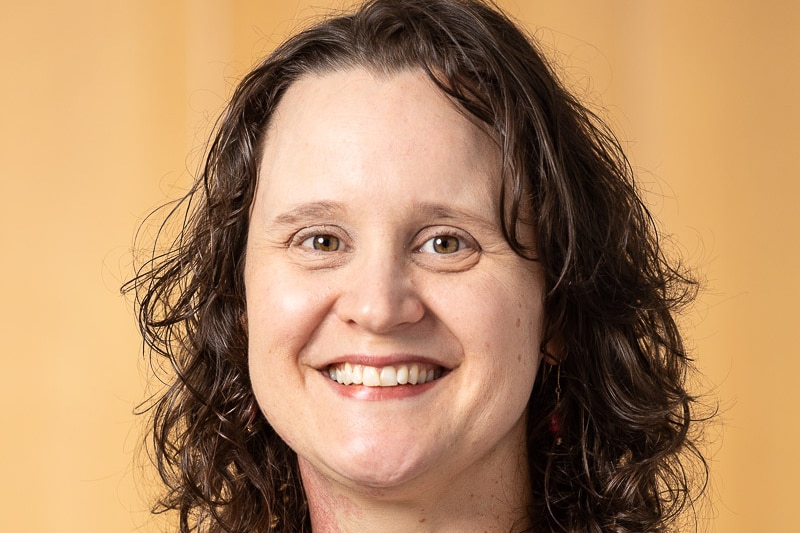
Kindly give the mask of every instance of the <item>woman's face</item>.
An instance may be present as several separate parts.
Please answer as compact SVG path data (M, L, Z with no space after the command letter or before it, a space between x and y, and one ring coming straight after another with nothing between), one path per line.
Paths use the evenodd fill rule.
M499 219L500 153L488 135L463 116L422 72L411 71L384 77L356 70L306 77L293 84L280 103L268 132L248 236L245 275L251 380L259 405L273 428L298 453L303 469L350 486L384 488L453 482L460 475L476 476L510 464L516 470L524 459L525 411L537 371L542 320L543 281L538 264L519 258L504 240Z

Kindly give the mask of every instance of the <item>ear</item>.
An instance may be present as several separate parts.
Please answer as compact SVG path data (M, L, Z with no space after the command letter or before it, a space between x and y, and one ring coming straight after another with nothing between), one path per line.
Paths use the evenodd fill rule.
M552 366L558 366L563 362L566 356L562 341L561 341L560 337L554 336L545 341L542 342L540 349L544 362Z

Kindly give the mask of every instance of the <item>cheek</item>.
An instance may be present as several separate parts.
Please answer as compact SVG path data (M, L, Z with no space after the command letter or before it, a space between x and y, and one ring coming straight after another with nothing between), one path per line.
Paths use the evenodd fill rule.
M543 324L543 304L537 285L531 282L526 284L524 279L522 283L511 284L502 291L495 291L487 300L487 308L491 309L492 316L488 316L483 323L484 334L492 344L490 349L501 367L500 372L506 375L509 382L530 387L534 380L540 357L540 347Z
M247 271L245 275L249 345L249 370L252 387L261 410L269 422L289 445L293 444L294 433L286 429L292 427L292 417L296 415L297 398L304 389L304 377L299 363L304 349L322 317L326 295L323 291L311 291L304 280L286 268L280 268L265 262Z
M543 321L543 306L537 285L528 276L512 282L493 278L464 287L464 297L451 301L449 305L448 327L460 341L475 386L480 386L483 394L500 395L508 394L515 397L523 397L526 403L533 384L539 363L541 336ZM502 390L498 388L498 383L504 383ZM444 320L445 312L439 313Z
M322 287L319 291L309 290L308 283L290 271L266 265L246 272L248 339L248 360L251 383L257 399L264 413L274 426L282 427L284 421L273 419L291 411L292 398L303 390L304 384L301 361L304 349L325 315L325 304L329 296Z
M523 363L525 359L538 359L541 333L543 325L543 304L540 291L535 283L526 278L515 283L504 283L495 279L468 287L465 292L468 297L453 304L452 324L462 332L462 337L469 337L473 346L480 344L482 349L497 354L504 364Z
M256 357L269 353L280 356L293 354L281 353L301 348L326 314L326 303L330 298L325 285L315 284L286 269L264 267L252 270L246 277L247 305L251 356Z

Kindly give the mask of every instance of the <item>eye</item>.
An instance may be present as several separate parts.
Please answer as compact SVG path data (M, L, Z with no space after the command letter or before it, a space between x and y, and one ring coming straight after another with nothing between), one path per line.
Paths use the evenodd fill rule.
M324 252L330 252L339 251L342 246L338 237L331 235L323 234L321 235L315 235L302 241L301 246L313 249L314 250Z
M424 253L441 254L452 254L465 248L466 246L458 237L451 235L438 235L424 242L419 250Z

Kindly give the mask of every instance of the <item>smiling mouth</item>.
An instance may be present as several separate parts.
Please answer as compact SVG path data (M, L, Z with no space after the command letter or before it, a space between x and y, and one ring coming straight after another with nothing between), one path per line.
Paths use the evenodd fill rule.
M443 368L433 365L421 363L403 364L376 367L358 364L351 364L350 362L331 365L327 368L327 374L331 379L343 385L361 385L369 387L392 387L400 385L419 385L439 379L443 374Z

